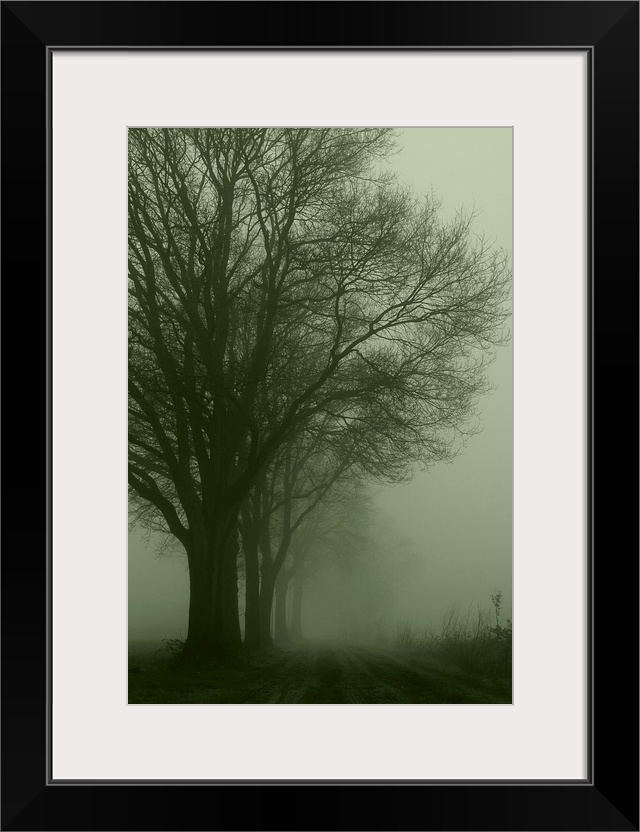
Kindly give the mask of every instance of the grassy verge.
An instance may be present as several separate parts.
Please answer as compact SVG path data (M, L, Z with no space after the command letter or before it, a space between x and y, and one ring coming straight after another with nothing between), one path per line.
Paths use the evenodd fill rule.
M455 665L470 676L491 679L510 686L512 671L512 624L509 618L503 626L501 622L502 593L498 591L491 597L493 609L462 612L459 604L452 605L445 615L439 632L427 631L421 633L408 621L398 621L395 634L395 647L410 648L427 651L443 661Z
M231 655L224 659L200 659L186 662L182 660L182 642L178 640L165 640L163 648L130 654L128 681L128 704L235 704L247 701L247 694L264 679L276 672L285 659L284 655L275 648L259 653L240 653Z

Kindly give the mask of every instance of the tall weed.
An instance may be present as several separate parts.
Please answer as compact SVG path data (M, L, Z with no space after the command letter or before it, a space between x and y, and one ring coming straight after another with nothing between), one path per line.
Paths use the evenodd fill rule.
M479 606L473 613L470 607L464 615L458 603L452 605L443 616L441 627L438 633L426 632L420 641L420 646L436 654L441 658L457 665L466 672L476 675L495 677L507 677L511 676L512 658L512 620L507 618L505 626L501 624L502 602L502 591L497 591L491 597L493 611L482 610Z

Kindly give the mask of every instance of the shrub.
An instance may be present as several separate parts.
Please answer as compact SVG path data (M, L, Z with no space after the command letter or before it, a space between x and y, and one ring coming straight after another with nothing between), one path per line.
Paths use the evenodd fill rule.
M387 640L386 627L382 619L377 621L376 625L375 646L379 647L383 647L387 645Z
M175 659L179 657L183 652L186 644L185 640L176 638L172 639L162 638L163 647L158 648L158 652L165 658Z
M512 629L511 620L507 618L506 627L500 623L502 600L502 591L497 591L491 598L496 622L493 627L491 613L478 607L476 614L472 617L471 608L464 617L458 604L452 605L443 617L441 628L439 634L425 633L420 643L422 647L435 653L445 660L455 663L464 671L476 675L495 677L505 677L511 675L512 645Z
M405 621L399 621L396 625L396 631L395 646L401 648L408 648L416 646L418 641L417 634L412 625L408 621L404 620Z

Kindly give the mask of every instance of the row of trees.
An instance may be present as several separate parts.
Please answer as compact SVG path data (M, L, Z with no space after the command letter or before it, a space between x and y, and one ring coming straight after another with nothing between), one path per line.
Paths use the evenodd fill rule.
M475 428L474 408L478 395L487 389L485 370L495 345L504 341L510 277L506 256L489 248L471 232L472 218L461 213L448 223L440 220L435 198L418 199L395 181L384 161L393 148L393 133L379 129L193 129L136 129L129 132L129 474L132 521L173 536L185 550L189 565L190 593L187 651L208 652L239 645L238 574L245 588L244 643L255 647L270 644L273 596L280 625L287 592L321 533L321 517L338 517L336 507L365 480L400 481L410 476L413 467L452 459Z

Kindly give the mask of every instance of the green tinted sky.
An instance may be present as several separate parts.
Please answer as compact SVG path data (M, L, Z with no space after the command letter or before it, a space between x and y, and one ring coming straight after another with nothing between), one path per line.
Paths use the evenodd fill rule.
M497 587L503 590L506 603L511 604L512 464L512 366L511 346L499 349L489 374L497 390L481 400L483 433L471 438L466 450L450 465L437 465L428 473L418 473L410 484L384 490L378 501L410 535L428 563L412 598L407 598L407 615L437 621L448 604L458 601L464 606L490 603L489 596ZM512 130L508 128L419 128L402 130L399 139L402 150L392 161L395 171L420 194L433 189L443 202L443 215L451 215L462 206L480 211L474 226L477 233L483 233L498 247L512 251Z
M425 194L432 188L442 200L444 214L450 214L463 204L469 211L475 206L481 213L476 222L476 229L495 239L500 247L511 249L512 219L511 203L512 191L512 130L508 128L414 128L398 131L401 150L392 160L393 166L403 180L411 182L416 192Z

